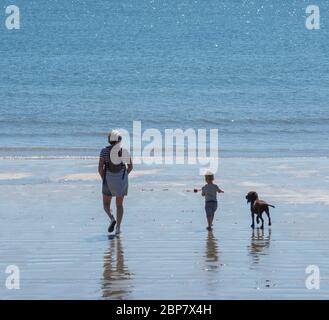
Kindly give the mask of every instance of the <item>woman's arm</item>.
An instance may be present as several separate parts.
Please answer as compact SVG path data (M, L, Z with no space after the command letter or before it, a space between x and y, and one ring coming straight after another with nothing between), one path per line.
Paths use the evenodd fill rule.
M104 169L105 165L104 159L100 157L99 159L98 172L101 178L104 179L105 171Z
M127 163L128 170L127 168L128 175L133 169L133 165L131 157L130 160L128 164Z

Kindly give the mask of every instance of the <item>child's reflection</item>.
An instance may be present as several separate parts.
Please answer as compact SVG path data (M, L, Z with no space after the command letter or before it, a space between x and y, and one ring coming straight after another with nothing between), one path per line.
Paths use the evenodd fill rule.
M207 236L206 243L205 261L206 265L205 268L206 272L207 284L207 288L208 294L213 295L213 293L217 291L219 282L218 273L220 264L219 263L218 246L217 239L216 239L211 231L209 231Z
M212 271L216 271L214 270L218 269L218 259L219 261L218 254L218 245L217 240L214 236L212 231L209 231L208 234L207 239L206 252L206 256L207 270Z

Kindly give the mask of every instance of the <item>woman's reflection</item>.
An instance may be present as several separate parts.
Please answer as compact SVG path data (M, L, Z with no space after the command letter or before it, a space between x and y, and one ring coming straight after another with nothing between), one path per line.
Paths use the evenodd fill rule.
M121 240L118 236L114 238L109 238L109 248L106 252L104 258L104 267L102 288L103 294L103 298L120 299L127 299L129 294L132 290L130 283L131 275L124 261L124 252L122 246Z

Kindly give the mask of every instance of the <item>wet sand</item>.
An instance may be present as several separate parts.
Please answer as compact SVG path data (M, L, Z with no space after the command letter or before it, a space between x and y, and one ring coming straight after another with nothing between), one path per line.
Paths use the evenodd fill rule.
M1 225L0 240L1 259L0 264L0 298L5 299L246 299L327 299L329 295L329 265L328 261L329 233L329 192L329 161L323 158L251 159L226 158L221 161L219 185L223 187L226 193L221 195L213 233L207 232L202 196L187 191L204 184L196 168L137 167L135 175L131 177L129 195L127 201L121 237L107 236L108 221L101 207L100 183L94 173L96 166L92 160L0 160ZM265 226L265 230L251 229L249 209L244 198L246 192L254 189L259 192L261 197L277 206L272 211L273 227ZM307 265L319 265L321 276L321 290L308 290L305 285ZM4 287L7 265L17 265L20 269L20 290L9 290Z

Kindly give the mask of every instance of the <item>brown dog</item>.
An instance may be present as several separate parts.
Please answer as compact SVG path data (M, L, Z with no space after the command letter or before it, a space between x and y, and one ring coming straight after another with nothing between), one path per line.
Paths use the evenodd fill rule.
M260 219L262 223L260 228L263 229L264 227L264 220L261 215L265 212L267 215L269 222L269 226L271 226L271 219L269 209L269 207L275 208L275 206L269 204L264 201L260 200L259 200L257 192L253 191L251 191L246 195L247 203L248 203L252 204L250 206L252 221L251 227L254 228L255 226L254 219L254 215L258 216L256 218L257 223L258 225Z

